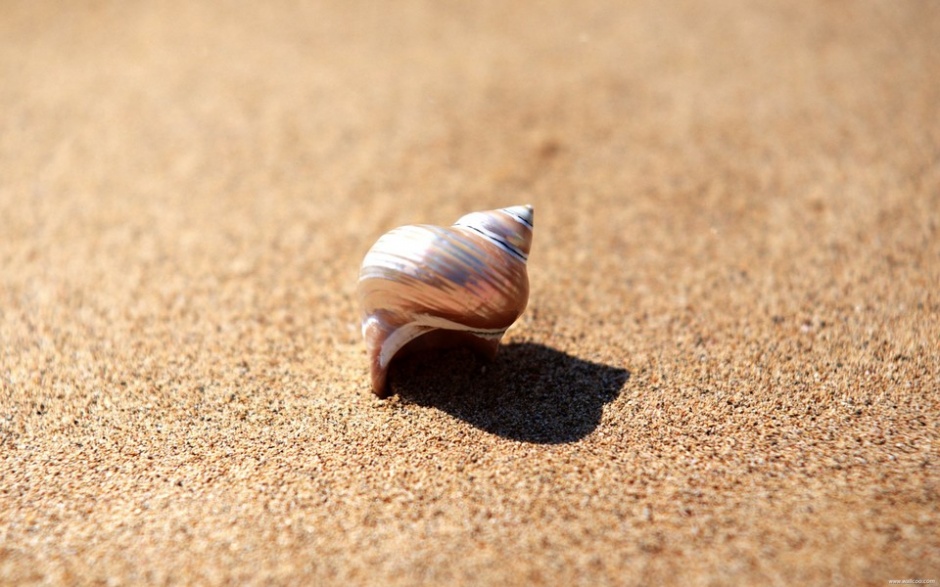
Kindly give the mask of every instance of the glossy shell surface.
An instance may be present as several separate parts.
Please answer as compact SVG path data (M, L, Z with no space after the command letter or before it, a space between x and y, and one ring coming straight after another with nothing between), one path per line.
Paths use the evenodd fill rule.
M533 209L527 205L473 213L463 216L452 226L413 225L397 228L383 235L366 254L359 273L358 294L362 312L362 331L369 354L373 391L382 398L388 395L387 373L392 360L408 349L466 344L487 356L494 356L504 333L524 311L528 298L527 260L532 241Z

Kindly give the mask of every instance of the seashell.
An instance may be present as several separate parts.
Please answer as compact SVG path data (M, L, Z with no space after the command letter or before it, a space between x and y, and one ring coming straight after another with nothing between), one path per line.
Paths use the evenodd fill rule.
M388 396L387 373L394 358L416 350L462 345L468 346L488 358L494 357L503 334L525 310L528 298L527 259L532 240L533 207L526 205L468 214L460 218L453 226L411 225L397 228L380 237L365 256L359 273L358 295L362 311L362 331L370 359L372 389L380 397Z

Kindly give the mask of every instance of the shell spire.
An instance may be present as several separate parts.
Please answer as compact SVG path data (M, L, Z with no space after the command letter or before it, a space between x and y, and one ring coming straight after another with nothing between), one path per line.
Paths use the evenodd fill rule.
M533 235L533 209L530 204L467 214L450 227L411 225L397 228L380 237L365 256L359 274L358 295L362 311L362 331L370 360L372 389L381 398L391 393L387 381L388 369L395 358L412 351L446 346L465 345L490 358L496 355L501 337L523 312L527 304L529 287L526 266Z

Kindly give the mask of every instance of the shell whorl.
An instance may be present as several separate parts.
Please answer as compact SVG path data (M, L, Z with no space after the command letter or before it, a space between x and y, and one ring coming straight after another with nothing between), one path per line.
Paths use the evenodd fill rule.
M525 309L528 297L527 260L532 241L533 209L527 205L467 214L450 227L411 225L397 228L380 237L364 258L359 276L358 293L362 311L362 331L370 357L373 391L382 398L388 394L386 379L391 361L404 350L426 346L466 344L488 356L495 355L501 337Z

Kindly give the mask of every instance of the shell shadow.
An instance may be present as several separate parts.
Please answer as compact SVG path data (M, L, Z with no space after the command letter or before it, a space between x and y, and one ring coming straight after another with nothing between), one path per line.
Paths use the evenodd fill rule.
M582 439L596 429L601 419L603 406L617 397L631 374L627 370L587 361L536 343L517 343L502 346L494 362L485 363L465 348L426 353L406 358L393 365L391 377L393 392L398 394L402 401L437 408L478 428L505 438L531 443L550 444L570 443Z

